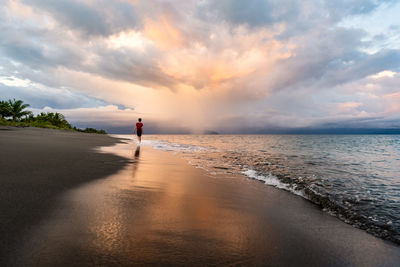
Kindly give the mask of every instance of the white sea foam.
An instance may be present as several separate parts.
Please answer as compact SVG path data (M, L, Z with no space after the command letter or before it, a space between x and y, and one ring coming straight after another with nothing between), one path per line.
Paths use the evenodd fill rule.
M211 149L204 147L193 145L182 144L163 141L155 140L145 140L141 142L144 145L150 146L156 149L164 151L181 152L186 153L190 153L210 151ZM287 184L283 183L275 176L271 174L266 175L258 175L255 170L248 169L248 170L241 173L246 176L263 182L268 185L274 186L274 187L288 191L294 194L305 198L305 195L303 191L296 190L291 187ZM196 166L197 168L201 168L207 170L211 175L215 175L216 173L209 170L203 166L197 164L192 163L194 162L189 161L190 164Z
M291 187L287 184L283 183L275 176L271 174L269 174L266 176L262 175L258 175L256 171L250 169L241 173L251 178L264 182L265 184L273 186L290 192L294 194L305 198L305 195L303 191L296 190Z
M211 149L205 147L193 145L174 143L166 141L156 140L152 140L144 139L146 140L142 140L141 145L150 146L158 150L166 151L190 153L191 152L197 152L210 151ZM120 134L112 134L111 136L118 138L126 139L129 143L129 141L137 142L136 136L134 135Z
M156 140L147 140L142 140L142 145L150 146L157 150L175 152L191 153L211 151L211 149L205 147L193 145L183 144L170 142L166 141ZM275 176L271 174L266 175L258 175L256 171L251 169L249 169L241 173L248 177L254 179L264 182L265 184L273 186L280 189L288 191L296 195L306 198L306 197L303 191L293 189L290 185L283 183ZM216 175L217 173L206 168L203 164L195 163L189 160L188 163L198 168L203 169L207 171L212 175ZM135 136L131 135L113 135L116 137L128 139L135 141ZM247 164L242 167L247 167Z
M396 233L400 233L400 220L392 220L392 216L399 218L399 210L390 203L398 203L399 197L396 177L396 161L399 157L393 150L393 145L398 144L398 139L392 137L378 136L365 137L337 136L320 136L312 137L293 136L287 137L258 136L150 136L146 135L142 143L155 149L177 153L195 167L204 169L210 177L218 177L217 174L240 173L263 183L302 197L323 206L323 210L344 221L358 226L362 225L378 236L385 235L390 228ZM296 183L287 183L276 176L269 174L268 170L276 164L278 168L274 169L278 172L282 164ZM359 173L363 173L367 177L376 171L376 166L368 163L378 161L386 167L379 170L379 176L374 175L371 179L359 179ZM118 135L115 137L128 138L124 142L135 145L137 138L133 135ZM365 216L366 222L354 221L347 217L349 213ZM382 154L391 155L392 151L394 156L388 157L381 161ZM304 145L304 150L299 151L298 146L299 142ZM361 202L361 209L359 201L370 203L368 209ZM302 171L297 166L303 166L308 172ZM326 166L330 172L325 172L321 166ZM381 227L382 222L391 227ZM380 217L369 216L377 213ZM325 200L329 202L324 208ZM345 213L344 208L350 208ZM258 167L263 171L257 172ZM287 159L293 156L293 160Z
M193 145L175 143L163 141L155 140L143 140L141 145L145 145L153 147L155 149L165 151L181 152L186 153L201 152L210 151L210 149L205 147Z

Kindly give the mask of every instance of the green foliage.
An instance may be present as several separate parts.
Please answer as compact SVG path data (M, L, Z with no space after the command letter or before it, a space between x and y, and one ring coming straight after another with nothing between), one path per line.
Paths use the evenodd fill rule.
M10 113L11 108L8 102L4 101L0 101L0 118L3 118L11 116L11 111Z
M36 118L34 117L29 117L26 119L33 121L40 123L38 124L49 123L56 127L66 129L71 129L72 127L65 118L65 116L57 112L56 113L50 112L46 113L41 113L36 116Z
M9 99L11 100L8 100L8 107L9 115L5 117L11 116L14 122L21 119L22 116L27 116L31 114L33 113L30 111L25 110L28 106L29 108L29 104L23 104L23 102L22 100L18 100L12 99L14 100Z
M9 125L7 126L30 127L48 128L59 129L65 129L82 132L89 133L106 134L105 130L99 130L92 128L87 128L83 130L75 127L72 127L70 123L66 120L64 115L58 112L54 113L53 112L41 113L36 116L35 117L31 111L24 110L30 105L28 104L23 104L23 100L17 100L13 99L15 100L0 101L0 126ZM8 117L11 117L12 119L7 120ZM23 118L21 117L26 116Z
M8 125L8 121L5 119L1 117L0 118L0 126L4 126Z
M94 128L88 128L82 129L84 130L74 127L73 129L80 132L91 133L102 134L106 134L106 131L102 130L98 130Z
M21 123L24 123L30 126L42 128L65 129L72 129L72 127L65 118L62 114L56 112L56 113L51 112L45 113L42 112L35 117L32 113L24 119L21 120Z

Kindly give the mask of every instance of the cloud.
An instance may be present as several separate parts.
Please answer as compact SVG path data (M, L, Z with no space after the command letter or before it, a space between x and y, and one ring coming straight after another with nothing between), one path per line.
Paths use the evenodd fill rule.
M299 35L315 27L328 26L333 25L345 18L356 15L371 13L384 3L395 2L388 0L366 0L320 1L274 0L251 0L247 1L235 0L207 0L198 6L198 14L207 18L216 21L222 20L234 25L243 24L253 27L266 27L279 23L284 23L286 26L286 30L283 34L287 37L295 35Z
M95 1L79 0L60 0L56 1L48 0L23 0L23 3L33 7L40 12L45 12L58 22L61 27L67 26L69 28L78 30L85 35L106 36L127 29L134 28L139 22L133 5L124 1L113 1L111 4L110 1Z
M120 127L131 122L126 118L139 114L155 125L154 130L166 129L166 124L180 131L200 132L205 130L244 131L277 127L308 127L338 123L344 125L395 125L399 87L400 55L396 34L399 26L396 21L385 23L385 29L377 36L361 23L354 23L368 16L376 17L400 6L396 1L377 1L367 0L333 1L261 0L239 1L212 0L196 1L150 0L89 1L12 0L3 2L0 8L0 77L4 78L0 89L3 97L18 97L41 109L45 107L60 109L79 123L94 121L98 124ZM85 116L91 112L114 114L99 121L96 116ZM10 82L26 81L26 85L10 84ZM368 124L360 121L371 118Z
M67 108L72 109L80 107L93 107L106 104L106 102L102 100L96 99L88 96L82 93L76 92L72 92L68 89L48 88L40 86L34 85L30 85L25 87L17 86L8 86L1 83L0 80L0 91L1 99L22 99L25 103L29 103L31 107L36 108L43 108L47 106L51 106L55 108Z
M81 128L91 127L104 129L108 132L113 133L133 133L134 126L141 114L130 108L122 108L115 105L97 105L99 106L84 108L68 109L45 107L41 109L33 108L32 110L35 115L42 112L58 112L65 115L66 119L74 126ZM146 134L159 133L159 132L168 133L189 133L190 129L175 125L170 121L160 120L157 118L150 117L143 119Z
M115 105L101 105L101 106L85 108L67 109L56 109L48 107L44 107L43 109L33 109L34 113L43 112L60 112L64 114L68 120L74 123L79 123L89 121L94 123L98 123L100 122L104 124L105 121L114 126L124 125L127 123L132 123L136 121L138 113L131 109L120 109ZM83 113L86 116L82 116Z

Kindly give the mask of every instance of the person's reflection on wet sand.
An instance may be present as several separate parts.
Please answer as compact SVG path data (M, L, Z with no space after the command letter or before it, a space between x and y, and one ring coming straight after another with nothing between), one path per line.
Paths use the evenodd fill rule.
M132 163L133 161L132 168L132 177L135 177L136 169L137 171L139 161L140 153L140 146L137 146L135 152L133 149L132 152L132 157L133 155Z
M140 146L137 146L137 147L135 151L134 156L136 160L139 158L140 154Z

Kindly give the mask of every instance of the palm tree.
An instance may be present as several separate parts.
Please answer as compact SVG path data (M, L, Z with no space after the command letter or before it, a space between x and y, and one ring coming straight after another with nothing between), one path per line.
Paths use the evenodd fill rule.
M10 108L10 115L8 116L12 116L13 121L15 121L23 116L27 116L31 114L33 113L31 111L23 110L29 107L29 104L23 104L23 101L21 100L17 100L13 99L8 101L8 104Z
M62 128L72 128L72 127L65 118L66 117L62 114L57 112L55 113L51 112L45 113L42 112L36 116L36 120L40 121L41 122L47 122L51 124L52 125Z
M0 101L0 117L3 118L10 116L11 116L9 103L5 101Z

